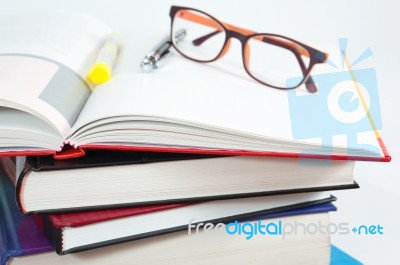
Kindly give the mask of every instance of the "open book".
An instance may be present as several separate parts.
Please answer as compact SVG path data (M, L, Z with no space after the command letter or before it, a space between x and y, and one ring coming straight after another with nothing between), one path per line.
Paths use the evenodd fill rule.
M10 18L0 23L0 155L44 155L53 154L60 159L84 155L84 149L111 149L186 152L212 154L276 156L388 161L389 157L380 138L372 130L359 136L356 145L349 144L344 137L336 137L326 146L321 139L293 139L287 92L266 87L250 80L224 74L201 64L197 64L176 56L168 62L171 66L151 74L129 73L115 75L111 81L95 88L94 93L90 90L86 78L88 71L111 28L99 21L82 15L58 14L54 15L33 15ZM188 72L174 71L178 68Z

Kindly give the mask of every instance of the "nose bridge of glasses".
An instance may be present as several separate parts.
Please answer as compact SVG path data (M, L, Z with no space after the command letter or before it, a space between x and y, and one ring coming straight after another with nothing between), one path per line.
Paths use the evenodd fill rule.
M228 39L230 38L234 38L238 39L243 45L245 43L246 39L247 38L245 34L242 34L242 33L235 30L233 30L227 29L226 31L226 35Z
M239 27L226 23L223 23L224 26L229 30L233 32L236 32L240 34L245 36L247 35L251 35L256 33L256 32Z

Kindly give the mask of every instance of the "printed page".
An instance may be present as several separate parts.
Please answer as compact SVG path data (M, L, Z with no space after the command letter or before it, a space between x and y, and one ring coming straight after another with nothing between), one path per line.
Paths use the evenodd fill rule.
M56 129L62 137L66 137L90 94L90 90L85 80L87 74L105 38L111 31L109 26L91 17L78 14L50 13L33 13L31 14L20 14L1 19L0 25L0 105L21 110L37 116L44 120Z

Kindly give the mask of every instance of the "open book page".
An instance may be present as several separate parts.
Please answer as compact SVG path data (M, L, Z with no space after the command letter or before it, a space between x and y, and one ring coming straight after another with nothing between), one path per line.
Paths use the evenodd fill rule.
M280 126L274 126L283 117L288 117L288 109L282 108L287 103L282 91L277 91L253 84L239 78L233 78L226 80L216 77L213 82L204 81L203 77L191 78L180 78L167 72L160 71L153 75L136 73L115 76L110 82L96 88L87 102L72 130L73 131L84 125L102 118L130 115L136 115L146 117L157 117L168 118L179 121L198 124L199 126L214 127L224 130L235 131L243 131L256 135L267 135L271 137L281 137L290 138L290 123L286 122L280 123ZM278 107L284 110L280 113L269 112Z
M106 24L92 17L83 14L75 13L64 13L54 12L52 13L27 13L19 14L5 18L0 19L0 54L27 54L45 58L61 63L71 69L78 74L84 79L89 71L106 36L112 32L111 28Z
M288 152L295 151L292 147L297 145L297 151L312 149L315 154L332 151L326 150L316 150L326 143L319 137L298 140L293 136L291 116L288 97L288 92L270 88L240 74L236 74L236 70L228 64L224 65L220 64L214 69L209 66L189 61L177 56L170 59L170 65L151 74L135 73L115 76L110 82L96 88L89 99L71 131L73 133L83 126L97 121L94 125L104 123L101 119L113 117L125 117L133 115L127 119L151 121L160 118L168 121L178 128L181 124L194 126L237 135L245 135L255 139L259 139L286 142L286 150L280 150L280 146L275 146L275 151ZM351 146L344 135L332 136L327 145L341 148L341 154L346 155L347 148L359 149L357 146ZM360 153L364 155L382 156L379 145L373 132L367 132L361 137L362 143L368 143L374 147L375 152ZM153 136L155 142L158 138L160 146L164 144L162 137ZM86 132L86 139L91 138ZM96 132L100 135L100 127ZM220 65L225 68L218 69ZM157 129L153 132L157 135ZM89 139L84 143L90 143ZM189 73L188 75L178 73Z
M0 111L0 129L1 133L0 150L5 152L18 150L22 151L29 150L42 149L51 150L58 149L63 140L60 135L56 133L54 129L50 125L39 118L26 112L21 111L9 108L2 108Z
M13 55L11 56L0 56L0 106L16 109L38 117L46 123L51 125L55 133L64 138L70 129L90 93L89 89L85 84L82 79L69 69L62 65L44 60L39 58Z
M101 22L89 17L77 14L46 13L46 14L38 13L34 14L21 14L4 19L0 23L0 105L33 114L52 126L58 135L65 138L90 94L90 90L84 79L90 66L95 60L96 54L100 48L106 35L110 32L110 28Z

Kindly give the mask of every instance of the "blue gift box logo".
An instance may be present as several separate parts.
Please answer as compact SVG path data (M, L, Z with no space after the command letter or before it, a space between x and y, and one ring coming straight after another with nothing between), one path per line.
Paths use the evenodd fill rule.
M347 135L348 148L357 146L357 134L361 132L371 131L375 129L382 129L382 124L379 101L378 87L375 68L340 71L312 76L318 87L318 93L314 94L300 94L295 90L288 91L288 98L292 130L292 134L295 139L322 138L322 145L331 146L332 137L336 135ZM347 39L340 39L341 52L343 65L346 57L345 47L347 44ZM352 65L352 66L362 61L373 54L368 48ZM298 81L300 77L294 77L287 80L288 86ZM368 149L376 147L369 146Z

